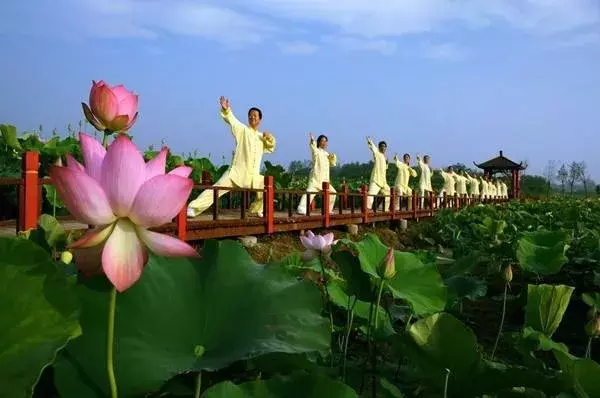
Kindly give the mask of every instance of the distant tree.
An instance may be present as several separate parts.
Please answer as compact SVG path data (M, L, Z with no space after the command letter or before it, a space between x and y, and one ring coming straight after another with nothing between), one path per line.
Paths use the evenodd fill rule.
M521 178L521 184L522 194L525 196L541 196L547 194L547 180L543 176L535 175L523 175Z
M573 194L574 188L575 183L581 180L582 178L582 172L581 163L573 161L572 161L569 166L569 176L568 181L570 188L570 193Z
M547 183L546 196L549 197L556 172L557 167L556 166L557 162L554 160L549 160L545 168L544 172L544 176L547 181Z
M561 193L564 194L565 192L565 188L569 180L569 173L567 168L565 164L563 162L557 172L557 178L560 182L561 186Z
M588 197L588 183L591 178L588 174L587 167L586 163L583 161L579 163L579 173L580 179L584 187L585 196Z

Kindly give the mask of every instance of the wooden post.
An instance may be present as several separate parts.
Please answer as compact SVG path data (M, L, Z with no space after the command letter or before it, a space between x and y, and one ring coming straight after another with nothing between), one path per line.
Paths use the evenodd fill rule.
M344 181L343 185L342 186L342 194L340 200L341 198L341 206L342 210L344 210L348 208L348 201L349 185Z
M429 195L428 193L429 198L430 216L433 217L435 213L435 209L434 204L435 193L433 191L429 191Z
M39 192L39 156L38 152L32 151L28 151L24 153L22 161L22 178L19 190L19 219L17 225L17 232L26 231L30 229L36 229L39 215L40 190Z
M314 200L310 202L310 207L311 211L315 211L316 209L316 200L315 200ZM316 199L316 197L314 198Z
M396 195L397 197L396 191L394 187L391 187L390 190L390 206L388 210L390 213L390 219L393 220L394 220L395 216L395 209Z
M266 230L267 234L274 234L274 181L273 176L264 176L264 214L266 225Z
M187 204L186 204L177 215L175 220L176 224L177 235L180 240L186 241L187 237Z
M418 200L417 193L414 189L412 192L412 195L410 199L412 204L412 213L413 219L417 220L417 204Z
M328 228L330 225L330 212L329 210L331 197L330 196L330 186L329 182L322 182L322 193L323 197L322 202L322 208L323 224L324 228Z
M361 203L361 208L363 223L367 223L368 221L368 210L367 206L368 196L368 187L364 184L361 188L361 196L362 200Z

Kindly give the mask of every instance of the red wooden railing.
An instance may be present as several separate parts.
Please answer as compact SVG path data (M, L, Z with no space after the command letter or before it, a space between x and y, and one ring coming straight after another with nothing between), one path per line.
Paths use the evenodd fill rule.
M381 210L382 205L377 200L385 199L386 195L375 195L373 211L367 209L368 193L367 187L363 186L359 192L351 192L348 186L345 182L338 192L332 193L328 182L323 183L321 192L313 193L297 190L276 190L272 176L265 176L264 189L245 189L213 186L209 172L202 172L201 185L194 185L195 189L213 189L215 199L212 209L212 220L190 221L187 217L187 206L182 209L175 219L173 225L157 229L172 233L184 240L193 240L189 233L200 226L205 230L212 229L233 228L221 236L234 236L235 234L260 233L272 234L278 231L320 227L325 228L346 223L389 221L404 219L416 219L433 216L440 208L457 210L478 203L501 202L508 200L495 198L471 198L466 196L436 197L434 192L430 192L424 197L419 197L414 190L411 197L399 196L393 188L388 196L390 201L390 208ZM39 156L37 152L26 152L23 157L21 178L0 178L0 185L18 185L18 201L19 209L16 227L17 232L36 228L41 211L41 194L43 185L52 184L51 178L39 178ZM232 195L239 193L241 197L240 214L239 220L220 220L219 215L220 200L217 193L224 190L229 192L225 200L231 210ZM251 222L247 219L246 213L252 192L263 192L264 198L263 219ZM307 193L307 216L295 216L295 198ZM283 210L287 207L287 216L276 218L275 197L281 197ZM336 195L338 214L331 214L329 210L331 195ZM311 214L317 209L312 198L321 197L321 211L318 216ZM220 237L218 232L212 231L201 236ZM400 199L400 209L395 209L396 198ZM403 209L404 201L408 205ZM361 207L357 207L357 199Z

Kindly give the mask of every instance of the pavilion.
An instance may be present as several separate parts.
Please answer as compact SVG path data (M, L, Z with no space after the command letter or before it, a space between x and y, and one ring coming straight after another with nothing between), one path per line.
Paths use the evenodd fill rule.
M499 173L504 173L508 175L509 170L512 177L512 188L509 196L512 198L518 198L520 195L520 177L519 172L526 169L521 162L517 163L503 156L503 152L501 149L498 156L480 164L473 162L475 166L483 170L484 176L493 177L494 174Z

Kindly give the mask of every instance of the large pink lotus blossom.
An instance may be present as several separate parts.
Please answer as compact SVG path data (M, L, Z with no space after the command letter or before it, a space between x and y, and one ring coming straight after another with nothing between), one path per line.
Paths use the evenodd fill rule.
M93 80L89 98L89 105L82 103L83 110L87 120L97 129L101 131L116 132L123 132L128 130L136 121L138 114L138 96L129 91L122 85L111 87L103 81L96 82Z
M331 247L334 242L334 233L329 233L325 235L315 235L312 231L308 230L305 235L300 236L301 243L305 247L306 251L303 254L303 259L308 261L316 257L321 253L326 254L331 251Z
M72 215L79 221L96 227L71 245L77 265L83 273L91 274L102 270L118 291L122 292L134 284L140 277L144 266L148 259L148 250L161 256L197 256L197 252L186 243L174 237L154 232L148 229L170 222L185 205L193 186L193 181L188 177L192 171L191 167L181 166L165 175L166 160L168 149L164 147L157 156L145 163L141 153L126 135L120 134L106 150L99 142L86 134L80 133L80 141L85 167L71 156L67 154L67 167L51 166L49 173L59 195Z

